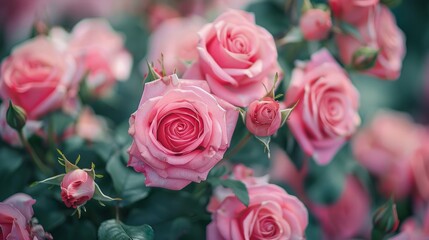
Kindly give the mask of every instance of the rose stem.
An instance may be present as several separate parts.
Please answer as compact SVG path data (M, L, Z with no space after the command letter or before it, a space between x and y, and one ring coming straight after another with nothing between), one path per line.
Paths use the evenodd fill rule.
M251 139L252 135L250 132L247 132L247 133L234 148L232 148L230 152L227 154L225 158L228 159L229 159L233 156L237 154L248 142Z
M37 155L36 153L27 140L24 136L22 130L19 130L18 133L20 139L25 148L31 156L31 158L35 164L41 171L47 175L51 175L51 170L43 164L43 163Z

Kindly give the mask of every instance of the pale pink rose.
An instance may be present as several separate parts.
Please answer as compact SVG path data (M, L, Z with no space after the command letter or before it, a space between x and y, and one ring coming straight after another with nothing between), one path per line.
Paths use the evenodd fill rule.
M208 84L204 81L178 79L177 75L171 75L155 81L146 83L139 107L136 112L131 115L129 133L134 140L129 150L130 158L128 164L137 171L145 174L147 186L161 187L170 189L179 190L192 182L199 182L206 179L208 173L222 158L229 145L238 117L238 112L234 106L210 94Z
M253 14L237 10L229 10L221 15L212 23L205 25L198 34L200 38L198 47L199 57L198 61L190 67L184 75L185 78L206 80L208 83L212 92L217 96L237 106L244 107L248 106L253 101L262 98L267 94L266 89L271 89L274 84L274 76L276 71L280 71L277 61L277 53L275 43L271 34L263 28L256 25Z
M380 0L329 0L330 9L335 17L350 24L356 24L361 22L368 18L370 14L378 4Z
M305 231L308 224L308 213L303 203L294 196L290 195L281 188L273 184L264 184L266 185L248 186L250 202L248 207L244 206L235 195L229 196L223 200L218 209L212 215L212 221L207 227L207 240L213 240L232 239L237 240L246 239L304 239Z
M74 27L68 40L68 45L69 51L79 58L83 58L83 64L87 74L86 83L91 92L97 96L102 96L110 92L113 86L116 84L117 80L124 81L128 79L132 65L132 57L129 52L125 49L123 36L114 31L106 20L100 19L84 19Z
M26 112L29 119L38 119L48 113L59 109L71 98L75 98L75 92L71 90L77 76L77 66L74 58L70 55L59 50L56 45L47 38L42 35L21 44L14 49L11 55L4 60L1 66L0 95L4 101L12 100L13 103L23 108Z
M360 234L365 234L369 229L366 223L369 221L370 211L370 199L367 192L359 181L359 180L352 176L348 176L346 179L343 191L338 200L334 204L323 206L325 205L314 204L310 207L311 211L318 220L322 227L325 239L336 239L340 240L345 239L349 239Z
M270 136L276 133L280 127L281 123L281 117L280 106L278 102L273 99L269 97L265 97L260 100L256 100L250 103L246 112L246 118L245 123L248 130L253 134L257 136L263 137Z
M398 198L406 197L410 191L413 184L410 163L420 145L420 136L419 134L420 128L415 125L410 117L406 114L392 111L380 111L367 126L357 133L352 143L353 154L358 161L373 174L379 178L379 187L385 196L389 197L392 193Z
M0 104L0 135L3 140L9 144L16 147L21 146L22 146L21 140L19 138L18 132L7 124L6 117L7 110L9 105L8 103L2 103L4 104ZM37 131L42 128L42 121L27 120L26 124L23 129L24 138L25 137L27 138Z
M332 26L330 12L319 9L309 9L301 16L300 21L300 28L303 35L306 40L320 40L325 39L328 35Z
M337 63L325 48L313 54L310 61L305 65L296 67L292 74L292 79L289 87L285 95L285 106L291 106L299 101L287 122L294 136L306 154L313 157L318 164L328 164L341 147L355 131L360 122L360 118L358 114L359 100L359 93L353 85L346 73Z
M147 61L153 62L157 69L162 69L161 64L158 63L161 58L161 54L163 54L163 63L168 74L173 73L174 69L179 73L184 73L187 67L198 58L198 53L197 49L198 41L198 36L197 32L204 26L205 20L197 16L191 16L193 17L181 18L175 18L164 21L160 26L156 28L150 37L148 47L148 52ZM142 63L144 68L148 68L146 60Z
M94 141L102 139L105 135L105 132L107 128L107 125L105 121L100 117L96 115L95 114L91 107L86 107L84 108L83 108L80 114L76 124L76 134L80 137L86 140L90 141Z
M421 129L422 136L420 140L420 146L415 153L410 162L412 173L419 196L426 201L429 201L429 187L428 189L429 183L429 134L427 129Z
M362 40L357 39L353 36L349 34L336 34L336 41L338 46L341 59L346 64L351 64L354 55L357 50L362 47L370 47L378 50L379 51L375 65L370 69L363 72L367 74L378 77L382 79L393 80L399 78L402 66L402 62L406 52L405 37L403 33L396 24L395 18L388 8L382 5L378 5L365 21L356 26L362 38Z
M18 239L23 240L30 240L29 224L32 217L34 213L32 207L32 206L36 201L29 196L25 194L20 193L12 196L7 199L3 202L0 202L0 240Z
M93 197L95 189L95 183L92 177L85 171L81 169L77 169L67 173L64 177L61 183L61 197L66 206L69 207L76 208L84 204Z

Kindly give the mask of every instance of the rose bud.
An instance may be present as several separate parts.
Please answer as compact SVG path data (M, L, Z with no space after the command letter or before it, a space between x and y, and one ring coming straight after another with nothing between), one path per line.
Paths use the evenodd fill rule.
M80 169L76 169L66 174L63 179L61 183L61 196L63 201L67 207L71 207L76 208L79 206L83 205L89 200L93 197L95 189L95 183L93 179L85 171Z
M378 234L385 234L395 232L399 225L399 222L396 209L396 205L391 198L387 203L384 204L376 210L373 216L373 232L378 232Z
M321 9L308 9L302 16L300 20L300 28L303 35L306 40L314 41L321 40L327 37L332 26L331 20L330 13Z
M366 70L371 68L375 65L378 55L379 51L377 49L370 47L362 47L355 51L353 55L352 62L352 67L357 70Z
M248 108L246 114L246 119L245 121L247 129L254 135L264 137L273 135L278 130L281 125L281 114L280 110L279 103L270 97L266 97L261 100L256 100L251 103Z
M9 105L9 107L6 114L6 120L8 125L12 128L18 131L21 131L25 125L26 123L27 118L25 110L20 107L16 105L14 105L10 100Z

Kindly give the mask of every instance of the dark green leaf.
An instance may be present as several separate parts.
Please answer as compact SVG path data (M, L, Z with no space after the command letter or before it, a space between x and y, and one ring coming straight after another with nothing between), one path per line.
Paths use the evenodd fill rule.
M249 195L246 187L245 184L240 181L229 179L223 179L219 181L221 185L227 188L230 188L241 202L246 206L250 205L249 204Z
M135 226L128 226L124 224L113 219L106 221L102 223L98 231L98 236L99 240L150 240L154 239L154 234L153 230L149 225Z

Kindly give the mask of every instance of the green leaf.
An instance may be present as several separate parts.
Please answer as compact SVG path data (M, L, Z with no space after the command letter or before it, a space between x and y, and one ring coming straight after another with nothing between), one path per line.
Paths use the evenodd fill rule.
M106 169L110 175L113 181L113 185L116 191L123 200L119 203L122 206L128 205L145 198L148 195L150 188L147 188L144 183L145 182L145 178L143 174L135 172L130 168L126 167L125 163L122 161L120 156L116 156L111 158L107 164Z
M240 181L229 179L223 179L219 181L221 182L220 183L223 187L230 188L241 202L247 207L249 205L249 201L250 201L248 192L246 187L245 184Z
M99 240L150 240L154 239L154 233L152 227L146 224L139 226L129 226L122 223L113 219L103 222L100 226L98 232L98 236Z
M208 175L208 179L213 178L219 178L227 174L228 170L225 165L218 165L220 166L215 166L209 173Z

